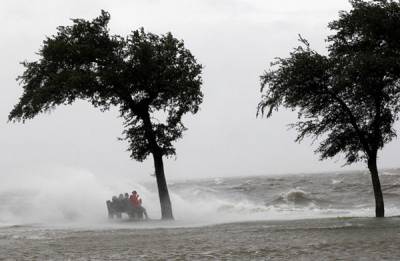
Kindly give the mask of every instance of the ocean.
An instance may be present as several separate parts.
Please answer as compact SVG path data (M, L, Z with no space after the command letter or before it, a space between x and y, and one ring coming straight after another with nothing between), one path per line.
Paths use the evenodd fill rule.
M363 171L273 176L241 177L170 181L169 186L174 211L175 221L164 222L156 219L160 216L156 189L153 183L131 184L125 190L129 193L133 185L141 195L152 221L131 223L125 216L122 220L108 220L105 202L114 193L123 193L124 184L119 191L97 185L95 190L86 191L71 180L74 190L68 189L41 190L34 186L29 190L17 191L9 186L0 190L0 260L7 260L400 260L400 169L381 171L381 180L385 202L387 219L374 219L374 200L369 173ZM92 176L79 177L83 188L86 182L93 183ZM70 186L64 181L62 188Z

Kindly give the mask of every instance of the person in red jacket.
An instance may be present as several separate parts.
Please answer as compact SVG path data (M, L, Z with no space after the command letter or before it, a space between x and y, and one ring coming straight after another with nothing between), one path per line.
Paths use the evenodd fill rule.
M142 201L139 195L136 191L133 191L131 196L130 197L130 201L132 205L134 208L138 208L142 205Z
M144 215L147 220L148 218L148 216L146 211L144 207L142 207L142 200L139 195L136 191L133 191L129 199L134 209L141 211Z

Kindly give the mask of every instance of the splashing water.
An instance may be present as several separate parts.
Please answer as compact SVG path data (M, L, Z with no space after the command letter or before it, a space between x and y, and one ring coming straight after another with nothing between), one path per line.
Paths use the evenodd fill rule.
M138 191L143 199L143 203L151 218L160 218L160 206L155 181L141 184L132 180L118 180L105 182L89 171L69 169L58 169L53 171L16 175L0 186L0 197L2 201L0 208L0 226L35 224L47 226L74 226L93 227L160 226L195 226L207 224L259 220L278 220L346 216L373 216L374 203L369 177L362 172L307 175L272 177L218 178L205 180L176 181L169 186L176 221L167 223L153 222L146 224L133 224L129 222L108 220L105 201L120 193L131 192L132 188ZM400 174L391 170L390 175L382 175L382 187L386 195L387 215L398 215L400 211L396 205L400 197Z

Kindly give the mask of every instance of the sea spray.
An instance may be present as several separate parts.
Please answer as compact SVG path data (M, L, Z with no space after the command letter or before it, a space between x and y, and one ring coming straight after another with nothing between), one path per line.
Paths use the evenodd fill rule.
M49 226L76 226L106 228L125 228L165 226L194 226L221 223L263 220L279 220L330 217L361 216L373 216L373 198L369 178L360 172L348 173L329 173L297 176L224 178L196 180L174 181L169 182L175 222L157 222L161 215L158 194L155 180L137 182L132 178L121 175L107 179L100 178L90 171L65 168L53 168L45 171L34 171L15 174L0 186L0 197L3 203L0 207L0 225L15 225L37 224ZM130 223L125 215L122 220L108 220L105 201L121 193L130 193L137 189L143 200L143 204L153 222ZM388 215L399 215L400 211L396 204L400 199L400 175L383 175L382 180ZM341 180L340 183L332 184L332 180Z
M113 196L123 192L129 192L133 189L139 190L145 194L149 194L144 187L139 184L132 181L128 182L123 180L116 179L114 183L104 181L96 177L96 175L86 170L80 170L69 168L54 168L36 170L31 173L26 172L22 173L16 173L4 183L0 188L0 197L2 201L0 208L1 223L8 224L26 224L33 223L46 224L81 223L85 224L102 223L107 222L106 218L107 214L105 202Z

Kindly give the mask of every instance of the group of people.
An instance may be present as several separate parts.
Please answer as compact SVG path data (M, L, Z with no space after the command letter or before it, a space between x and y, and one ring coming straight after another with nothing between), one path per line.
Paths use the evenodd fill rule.
M131 195L127 193L112 197L112 200L108 200L106 203L108 211L109 218L114 218L114 216L118 218L122 218L122 213L126 213L129 217L138 220L144 219L142 218L148 219L148 216L146 210L142 205L142 200L137 192L138 191L133 191Z

